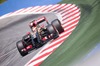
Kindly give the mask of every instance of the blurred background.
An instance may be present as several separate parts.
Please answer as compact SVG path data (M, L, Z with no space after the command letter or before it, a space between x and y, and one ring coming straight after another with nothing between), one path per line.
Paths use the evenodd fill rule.
M79 23L77 27L74 31L62 45L51 55L43 62L41 66L63 66L61 65L66 66L100 66L100 0L0 0L0 16L1 16L10 12L12 12L22 8L33 7L31 6L36 6L40 5L38 6L53 4L62 3L60 4L64 3L68 3L77 4L75 5L79 6L81 13L81 18Z
M44 5L55 4L61 1L62 0L0 0L0 16L10 12L12 12L22 8L25 8L35 6L40 6Z

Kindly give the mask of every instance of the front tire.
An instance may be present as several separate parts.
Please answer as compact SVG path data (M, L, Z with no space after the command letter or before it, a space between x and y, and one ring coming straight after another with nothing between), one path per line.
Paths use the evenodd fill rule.
M24 46L22 43L22 41L18 41L16 44L18 50L22 57L23 56L24 56L28 54L28 52L26 51L21 51L26 48Z

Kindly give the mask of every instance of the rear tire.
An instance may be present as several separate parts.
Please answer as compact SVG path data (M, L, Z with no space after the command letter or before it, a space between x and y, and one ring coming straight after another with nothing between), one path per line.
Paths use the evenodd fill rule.
M54 22L53 20L51 24L56 27L57 31L58 29L59 34L63 32L64 32L64 30L62 26L61 25L60 21L57 19L54 20Z
M21 55L24 56L28 54L28 52L27 51L23 51L21 50L25 48L21 41L18 41L16 44L18 50Z
M49 33L50 34L48 35L53 34L52 38L55 39L59 37L59 34L56 28L54 28L56 27L52 25L49 25L48 24L47 29Z
M48 25L47 28L49 34L53 34L57 32L56 31L55 29L52 25Z

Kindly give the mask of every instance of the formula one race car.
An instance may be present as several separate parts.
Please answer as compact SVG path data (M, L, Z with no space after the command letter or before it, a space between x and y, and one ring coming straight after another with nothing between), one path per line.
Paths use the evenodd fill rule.
M22 37L22 39L16 43L17 48L20 54L23 56L27 55L29 52L30 51L34 49L40 48L41 47L49 41L53 39L54 39L58 38L60 33L64 32L64 30L62 26L61 25L60 21L57 19L56 19L49 23L46 18L47 17L44 17L40 18L34 21L38 22L36 23L38 24L36 25L41 27L40 30L40 32L38 32L37 28L36 31L36 37L35 37L30 33L29 33ZM40 26L42 26L44 25L45 28L42 27Z

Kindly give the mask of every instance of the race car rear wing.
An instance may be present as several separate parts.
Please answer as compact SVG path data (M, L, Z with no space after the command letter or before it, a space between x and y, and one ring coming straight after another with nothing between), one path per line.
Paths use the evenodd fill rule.
M46 17L43 16L43 17L37 19L36 22L38 24L39 24L45 21L48 23L48 19L47 21Z

